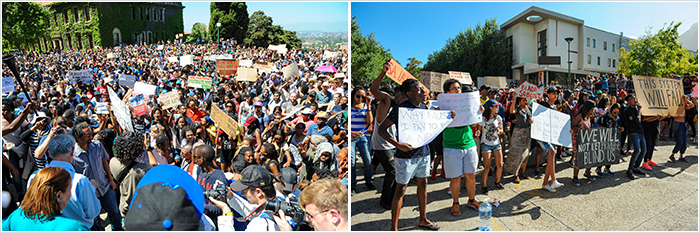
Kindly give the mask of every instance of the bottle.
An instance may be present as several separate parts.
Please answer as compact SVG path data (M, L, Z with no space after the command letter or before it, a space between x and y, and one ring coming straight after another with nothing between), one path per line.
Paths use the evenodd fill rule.
M488 197L480 204L478 214L479 212L479 223L478 227L480 231L490 231L492 227L491 220L492 212L492 208L489 202L488 203L489 198Z

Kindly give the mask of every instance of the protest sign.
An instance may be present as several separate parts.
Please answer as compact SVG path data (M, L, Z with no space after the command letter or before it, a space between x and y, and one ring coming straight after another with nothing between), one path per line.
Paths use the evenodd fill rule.
M230 136L237 135L238 123L224 112L215 105L212 105L211 110L211 119L225 132Z
M12 77L5 77L3 78L2 79L2 93L6 93L11 92L15 90L15 85L14 78Z
M210 77L193 76L189 76L187 85L190 87L206 89L211 89L212 82L212 78Z
M285 79L287 79L287 78L299 75L299 71L297 63L291 63L291 64L283 68L282 71Z
M442 85L447 78L449 78L449 75L436 72L428 71L421 71L420 74L420 79L421 83L431 91L438 92L443 92Z
M255 68L256 68L261 71L267 73L271 73L273 69L272 64L273 66L273 63L263 62L257 62L252 66Z
M159 50L163 50L164 49L164 45L157 45L156 49Z
M167 60L168 58L168 62L172 63L173 62L178 62L178 57L168 57Z
M457 80L462 84L472 85L473 83L470 73L466 72L448 71L450 78L453 78Z
M134 111L136 117L138 117L149 114L148 113L148 107L145 102L142 94L138 94L130 98L129 101Z
M135 75L131 75L119 74L118 75L119 84L122 85L130 87L134 87L135 85L135 81L136 77Z
M180 57L180 66L182 66L183 67L187 65L194 64L193 57L192 55L185 55Z
M239 63L239 67L252 67L253 63L252 60L240 60Z
M326 50L323 55L323 59L335 58L337 56L337 52L333 52Z
M538 88L537 86L526 81L524 81L519 87L515 89L517 97L524 97L534 99L540 99L542 96L544 91L544 87L540 87Z
M399 110L399 120L398 124L399 134L399 142L407 143L416 148L421 147L429 143L447 127L453 120L450 111L443 111L422 109L406 108L401 107Z
M498 88L496 89L507 88L508 86L508 84L505 76L485 76L484 79L485 85L486 85L492 88Z
M696 97L697 99L698 95L698 85L700 84L696 84L694 88L693 87L693 92L691 93L691 97Z
M277 51L277 53L286 53L287 51L286 44L282 44L280 45L270 45L269 44L268 49Z
M393 59L391 59L390 62L390 66L386 73L386 75L399 84L399 85L403 83L404 80L409 79L417 79L414 77L407 71L402 67ZM426 93L426 94L430 92L430 90L424 85L423 84L423 89Z
M117 121L122 129L133 132L134 131L128 106L118 97L111 87L108 87L107 86L111 105L112 103L112 110Z
M220 60L216 60L216 69L219 76L223 76L230 75L232 76L236 74L239 64L238 60L218 59Z
M81 82L85 84L94 82L93 81L93 75L91 70L69 70L68 72L67 70L67 75L70 81L70 83L76 83Z
M591 129L580 129L576 138L577 152L576 167L580 169L603 166L604 165L618 164L620 159L620 139L621 131L617 128L593 128Z
M113 53L108 53L107 56L108 59L116 58L116 55Z
M135 82L134 87L134 91L132 92L132 96L140 94L142 94L145 100L149 102L149 96L154 95L156 90L157 86L148 84L141 82Z
M571 127L570 125L571 119L570 115L562 113L550 108L545 107L536 103L533 103L533 107L532 116L533 122L531 126L531 138L552 144L572 148Z
M440 106L440 110L453 110L456 114L454 120L446 127L458 127L475 124L481 122L482 122L482 113L479 106L481 106L479 92L467 92L469 93L449 94L438 94L438 106Z
M256 68L239 67L238 72L236 78L237 81L249 81L254 82L258 80L257 72Z
M163 109L169 109L177 106L181 104L181 101L180 101L178 92L172 91L167 93L159 95L158 101Z
M667 78L663 78L640 76L633 76L632 77L637 100L643 107L641 110L641 115L648 116L654 116L659 115L666 116L670 114L672 116L681 116L685 114L683 91L681 80Z
M97 104L96 102L96 107L95 109L97 114L109 114L109 112L107 106L110 103L104 102L98 102Z
M206 61L216 61L216 58L213 56L203 56L202 59Z

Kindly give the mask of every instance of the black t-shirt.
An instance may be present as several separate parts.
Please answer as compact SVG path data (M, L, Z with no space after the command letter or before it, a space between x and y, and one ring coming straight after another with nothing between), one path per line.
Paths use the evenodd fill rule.
M604 114L604 115L600 117L598 121L598 125L603 127L610 128L615 128L619 126L617 119L613 118L613 116L609 114Z
M208 174L201 169L198 169L198 174L197 179L198 185L199 183L203 191L216 188L215 187L215 182L218 180L222 182L227 186L228 182L224 173L219 169L213 170L215 171L210 174ZM207 204L213 204L208 200L209 199L205 200Z
M642 129L643 129L645 134L659 134L659 120L657 120L649 122L643 120L643 119L647 117L642 117L642 122L641 123Z

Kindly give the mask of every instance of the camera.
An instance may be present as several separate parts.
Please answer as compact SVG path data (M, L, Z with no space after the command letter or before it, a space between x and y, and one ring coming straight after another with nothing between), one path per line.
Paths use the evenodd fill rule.
M302 223L305 218L305 213L297 203L288 203L284 201L277 199L271 199L266 202L264 208L273 212L273 213L277 213L281 209L284 211L285 215L290 216L294 222L298 224Z
M228 191L226 185L222 184L217 185L214 189L209 189L203 192L204 196L205 196L205 200L209 200L209 197L213 197L215 199L223 201L226 201L227 193Z

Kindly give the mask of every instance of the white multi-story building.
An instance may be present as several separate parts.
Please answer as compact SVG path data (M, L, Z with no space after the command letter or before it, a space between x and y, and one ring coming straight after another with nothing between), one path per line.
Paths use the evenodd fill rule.
M501 30L505 33L512 56L513 65L510 79L529 82L537 84L542 73L542 81L551 84L572 85L576 78L581 78L590 75L596 75L614 73L619 63L618 56L621 45L627 49L631 38L626 37L621 33L617 34L586 26L583 20L533 6L526 10L501 25ZM553 57L560 57L560 64L540 65L537 60L542 56ZM571 68L570 66L571 79L567 78L569 70L567 63L570 54ZM571 39L569 51L567 38Z

